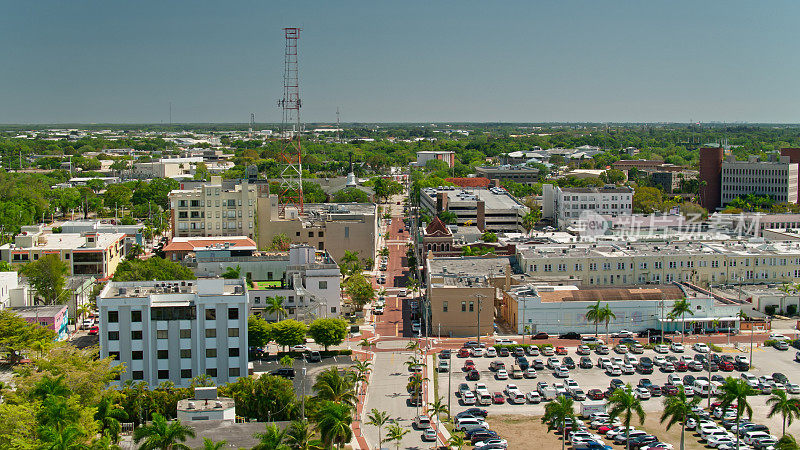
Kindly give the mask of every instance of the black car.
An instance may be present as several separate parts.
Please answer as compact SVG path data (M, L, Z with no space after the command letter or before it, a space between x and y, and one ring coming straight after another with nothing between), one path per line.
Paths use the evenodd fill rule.
M719 366L714 362L705 361L704 363L703 361L703 370L708 371L715 372L719 371Z
M560 339L566 339L579 340L581 339L581 335L579 333L575 332L570 332L562 334L558 338Z
M295 370L291 368L280 368L270 373L273 375L289 379L294 379L295 375Z
M735 370L740 371L746 371L750 369L750 367L749 363L741 361L736 361L735 363L734 361L734 366Z
M575 367L575 363L572 357L567 356L565 357L564 357L562 361L562 365L569 369L574 369Z
M593 368L594 365L591 359L587 356L584 356L580 358L579 364L580 368L584 368L586 369Z
M643 378L638 381L638 386L641 387L647 387L653 384L649 378Z
M501 347L498 351L498 355L501 357L508 357L510 354L509 349L505 347Z
M541 359L534 359L532 364L534 369L537 370L544 370L545 366L544 361Z
M694 381L697 379L692 375L685 375L683 378L683 385L686 386L690 386L694 384Z
M649 343L658 344L670 344L672 343L672 339L661 336L652 336L652 334L649 338Z
M659 441L657 437L652 435L646 435L642 436L634 437L630 440L630 448L635 449L644 447L648 444Z
M632 338L623 338L619 340L620 345L621 344L629 345L632 344L637 344L638 342L636 339Z
M475 381L480 380L480 373L476 370L472 370L466 374L466 379L469 381Z
M613 389L615 389L623 386L626 384L620 379L614 378L610 380L610 388Z
M777 372L772 374L772 377L774 381L782 384L785 384L789 382L788 378L783 373Z
M484 417L484 418L488 415L488 411L485 409L483 409L475 407L471 407L462 412L457 414L456 417L461 417L465 415L477 416Z
M531 336L531 339L540 340L549 339L549 335L548 334L544 332L541 332Z
M526 370L529 366L529 363L527 359L523 356L518 356L516 359L516 363L522 370Z
M639 373L644 374L653 374L653 363L650 358L645 356L645 357L640 358L637 367Z
M449 349L445 349L441 351L439 355L439 358L444 359L450 359L451 357L451 350Z
M496 432L489 430L474 432L470 435L470 441L474 444L481 442L488 439L497 438L498 436Z
M641 331L637 333L637 336L642 338L647 337L661 335L661 330L652 328L648 328L648 329Z

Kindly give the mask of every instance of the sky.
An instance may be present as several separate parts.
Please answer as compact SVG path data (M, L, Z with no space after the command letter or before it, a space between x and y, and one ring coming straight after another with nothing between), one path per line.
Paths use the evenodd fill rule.
M302 27L299 50L303 122L335 122L337 106L343 122L678 122L700 121L800 123L800 2L795 0L751 1L726 0L446 1L236 1L174 0L162 1L0 0L0 123L168 123L170 101L173 123L247 122L252 111L258 122L279 122L282 116L276 102L282 95L284 27Z

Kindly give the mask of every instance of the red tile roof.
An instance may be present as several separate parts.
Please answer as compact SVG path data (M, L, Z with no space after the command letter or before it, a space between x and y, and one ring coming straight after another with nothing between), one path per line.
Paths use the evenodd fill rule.
M480 187L485 188L490 185L490 179L483 177L458 177L454 178L446 178L445 181L450 182L458 186L463 187Z
M222 244L229 243L233 247L256 247L256 243L252 239L245 237L199 237L195 238L180 238L180 240L175 239L162 249L166 252L173 251L192 251L197 248L204 248L216 244Z

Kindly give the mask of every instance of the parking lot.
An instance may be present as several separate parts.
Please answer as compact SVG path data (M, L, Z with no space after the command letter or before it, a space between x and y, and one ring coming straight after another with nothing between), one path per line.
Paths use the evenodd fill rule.
M457 351L453 352L451 359L452 374L440 372L439 377L440 393L448 394L448 376L452 376L450 399L454 414L471 406L462 404L458 395L458 388L461 383L467 383L470 389L474 390L476 382L484 383L493 397L495 393L503 393L508 384L514 384L525 394L537 390L537 383L543 381L551 385L555 382L564 384L566 379L574 380L584 392L594 389L607 390L612 378L616 378L635 387L641 378L648 378L653 384L661 386L667 383L668 374L655 366L652 374L642 374L638 372L628 375L608 376L604 370L597 367L598 358L603 356L624 358L625 355L615 353L612 348L610 355L599 355L593 351L589 356L595 366L590 369L570 369L568 378L556 378L551 369L537 370L536 378L526 378L501 380L496 378L496 372L490 369L491 361L502 361L508 371L515 362L515 358L511 356L501 357L457 357ZM800 377L797 373L798 363L794 361L796 350L781 351L770 348L755 348L753 354L753 366L747 371L757 377L778 372L785 374L792 383L800 382ZM504 395L505 403L480 406L489 410L491 414L506 414L540 416L544 413L545 400L537 404L526 403L522 404L508 403L508 395ZM770 427L773 432L780 431L780 417L766 418L767 408L764 403L768 395L760 395L752 398L750 402L754 409L754 418ZM655 397L642 401L645 411L654 414L662 410L663 397ZM477 381L467 381L462 368L468 359L473 361L481 378ZM722 355L743 355L749 358L749 346L744 353L729 347L723 349ZM683 353L670 352L666 355L694 357L696 352L688 345ZM699 376L708 376L708 371L696 371L674 372L682 378L686 375ZM578 363L581 357L574 346L566 348L568 356ZM742 372L735 370L731 372L715 371L712 375L739 377ZM659 355L650 349L645 349L643 354L634 355L639 358L645 356L653 359ZM528 360L541 359L546 363L548 356L525 356ZM560 355L558 360L563 360L564 355ZM701 404L706 405L705 400Z

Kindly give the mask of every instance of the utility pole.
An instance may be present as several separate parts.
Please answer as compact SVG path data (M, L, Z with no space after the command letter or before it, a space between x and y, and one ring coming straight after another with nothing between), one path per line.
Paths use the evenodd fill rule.
M526 311L526 307L527 297L525 297L524 299L525 305L523 306L523 310L522 331L522 344L524 347L525 343L525 339L526 329L525 331L526 323L525 319ZM519 301L517 303L519 306Z
M486 296L482 294L478 293L474 295L478 301L477 309L478 317L476 329L477 329L477 341L478 347L480 347L481 329L480 331L481 320L480 320L482 305L482 299Z

